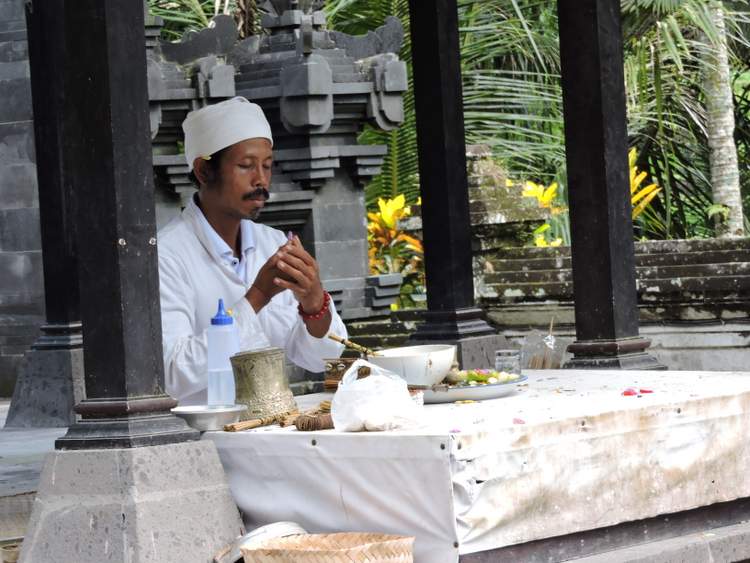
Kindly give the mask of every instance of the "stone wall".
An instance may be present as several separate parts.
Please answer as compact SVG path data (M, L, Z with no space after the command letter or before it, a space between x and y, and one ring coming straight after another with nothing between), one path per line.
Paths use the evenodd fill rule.
M651 352L669 369L745 370L750 362L750 239L722 239L653 241L636 243L637 290L642 335L652 340ZM482 281L477 286L477 296L492 322L511 340L519 343L533 330L546 330L554 317L556 335L572 341L575 337L573 293L569 248L507 248L483 247L475 255L475 277Z
M15 379L16 369L25 351L37 335L38 326L43 322L43 284L38 202L34 149L31 98L24 10L24 0L0 0L0 397L11 395Z

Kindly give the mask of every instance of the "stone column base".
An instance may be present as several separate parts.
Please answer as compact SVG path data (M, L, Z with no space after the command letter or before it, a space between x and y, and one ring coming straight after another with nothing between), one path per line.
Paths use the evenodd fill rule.
M47 456L31 518L19 562L66 561L80 563L135 563L156 562L169 563L208 562L219 550L233 542L244 530L214 444L209 441L194 441L179 444L123 449L56 451Z
M34 427L67 427L77 422L73 407L84 398L83 369L83 350L79 348L57 349L32 349L26 352L20 368L5 427L27 428Z
M636 370L666 370L666 366L659 363L657 359L644 351L651 345L649 340L637 337L612 340L577 341L568 346L568 351L575 356L564 364L564 369L613 369Z

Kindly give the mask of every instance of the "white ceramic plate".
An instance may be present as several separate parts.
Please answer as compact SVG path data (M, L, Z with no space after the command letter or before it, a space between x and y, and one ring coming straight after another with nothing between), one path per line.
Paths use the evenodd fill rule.
M521 375L518 379L507 382L492 384L469 386L457 386L440 389L424 389L424 404L446 403L464 400L484 400L497 398L512 394L517 390L516 385L527 380L527 376Z

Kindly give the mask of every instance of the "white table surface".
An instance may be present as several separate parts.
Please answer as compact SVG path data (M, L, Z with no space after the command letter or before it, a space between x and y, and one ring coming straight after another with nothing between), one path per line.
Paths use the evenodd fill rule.
M248 529L283 519L297 522L311 532L374 531L416 535L415 554L417 563L456 562L458 555L596 528L750 496L750 452L747 429L750 422L750 373L722 372L548 371L528 371L529 379L511 396L466 405L426 405L421 428L375 433L301 432L289 428L271 427L238 433L210 432L203 436L215 443ZM327 396L322 394L298 399L303 409ZM636 396L622 396L627 387L654 391Z

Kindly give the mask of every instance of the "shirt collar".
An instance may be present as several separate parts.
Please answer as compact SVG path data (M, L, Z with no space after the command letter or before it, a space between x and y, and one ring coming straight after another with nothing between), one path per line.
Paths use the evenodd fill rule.
M226 260L230 261L233 257L234 253L232 249L213 228L208 221L196 201L195 204L196 214L204 233L217 255ZM243 255L255 247L255 243L252 220L242 220L240 224L241 247L241 251ZM197 193L195 196L197 200Z

